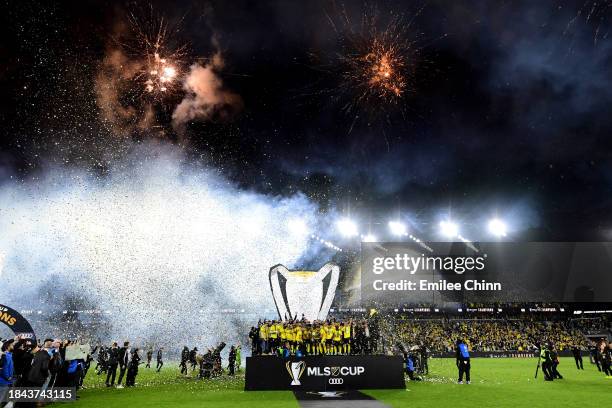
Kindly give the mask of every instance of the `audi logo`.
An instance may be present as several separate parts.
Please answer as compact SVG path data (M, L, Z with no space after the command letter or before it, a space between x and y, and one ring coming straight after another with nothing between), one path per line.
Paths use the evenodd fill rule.
M343 384L343 378L329 378L329 384L334 385L339 385Z

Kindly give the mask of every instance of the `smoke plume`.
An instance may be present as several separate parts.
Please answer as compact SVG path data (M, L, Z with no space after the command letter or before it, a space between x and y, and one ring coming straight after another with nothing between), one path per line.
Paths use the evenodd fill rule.
M273 265L282 263L290 267L307 252L309 236L288 231L287 219L298 216L314 224L316 207L301 195L286 198L272 197L238 189L213 170L188 164L182 155L173 148L148 148L115 165L108 176L101 177L86 171L54 169L36 181L23 182L9 181L0 189L0 252L3 264L0 300L18 309L52 311L65 299L64 309L73 304L101 310L108 324L104 331L117 340L130 339L137 345L152 342L177 346L176 342L206 346L221 341L234 341L262 316L273 317L275 310L269 287L268 270ZM36 323L36 329L41 336L60 335L52 324Z
M221 55L218 51L213 57L210 62L203 66L198 64L192 65L183 85L186 95L174 111L172 116L174 128L178 130L184 127L187 122L192 121L227 120L242 108L242 100L240 96L224 88L223 82L217 72L223 68L224 63Z

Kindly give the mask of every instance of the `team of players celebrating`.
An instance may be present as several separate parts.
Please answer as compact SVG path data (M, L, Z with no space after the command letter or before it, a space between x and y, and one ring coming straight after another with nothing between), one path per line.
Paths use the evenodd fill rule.
M252 346L252 355L273 354L285 352L297 355L317 355L366 354L375 349L377 340L377 327L370 327L373 325L364 320L355 320L351 319L344 321L330 320L309 322L304 319L300 320L293 320L286 321L268 320L259 321L257 327L252 327L249 334Z
M434 349L440 352L455 351L460 382L470 382L470 350L493 350L540 351L542 373L547 381L563 378L557 369L559 363L558 348L572 350L578 368L582 369L582 352L587 350L588 341L577 329L570 330L562 321L549 325L539 322L507 321L474 321L444 325L437 321L419 321L403 320L392 325L380 324L380 319L350 319L342 321L334 319L310 322L306 320L261 320L249 332L253 355L277 355L287 358L292 355L299 357L306 355L333 355L387 353L403 354L406 365L406 371L411 380L420 380L415 374L426 373L428 348L424 346L422 340L435 345ZM601 340L597 346L595 353L591 352L591 359L604 374L611 376L612 344ZM537 346L537 337L549 339L543 345ZM441 340L454 340L454 347L448 347ZM500 333L505 340L497 341ZM387 323L392 319L382 319Z

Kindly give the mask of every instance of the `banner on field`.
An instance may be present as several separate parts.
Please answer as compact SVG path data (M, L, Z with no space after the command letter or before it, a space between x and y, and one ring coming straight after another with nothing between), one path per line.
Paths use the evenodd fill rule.
M405 388L403 368L403 361L400 357L392 356L308 356L298 359L291 359L287 360L274 356L255 356L248 357L246 362L245 389L249 391L254 390L281 390L314 391L364 389L370 389Z
M19 313L15 310L7 306L0 304L0 322L6 325L18 336L24 339L28 339L35 344L36 341L36 337L34 332L29 322Z
M74 360L86 360L90 352L90 345L86 344L73 344L75 345L70 345L66 347L65 354L65 361Z

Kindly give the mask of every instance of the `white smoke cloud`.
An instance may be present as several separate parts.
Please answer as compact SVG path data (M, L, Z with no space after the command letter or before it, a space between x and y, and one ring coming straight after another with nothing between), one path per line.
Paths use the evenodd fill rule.
M208 64L203 66L198 64L192 65L189 73L185 78L183 86L186 93L185 97L175 109L172 116L174 129L180 130L187 122L195 120L203 121L217 119L226 120L242 108L242 100L240 96L226 89L217 73L224 65L223 60L220 53L216 53Z
M4 184L0 190L0 254L5 254L0 298L2 302L17 308L43 307L41 289L46 286L53 295L50 302L55 302L64 291L71 291L99 309L111 311L111 333L117 339L131 338L134 342L185 340L186 344L210 345L218 341L235 339L244 326L254 324L262 310L274 310L268 279L268 269L279 262L291 267L308 249L308 234L291 234L286 221L298 215L314 225L316 207L301 195L289 198L271 197L238 189L211 170L192 167L176 152L167 152L152 158L142 154L116 166L107 177L101 178L86 172L58 170L37 181ZM245 309L245 315L224 315L218 311L224 308Z

